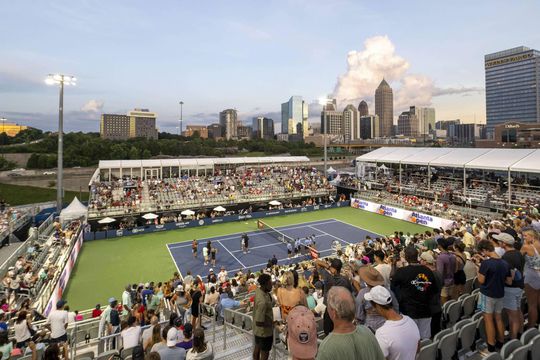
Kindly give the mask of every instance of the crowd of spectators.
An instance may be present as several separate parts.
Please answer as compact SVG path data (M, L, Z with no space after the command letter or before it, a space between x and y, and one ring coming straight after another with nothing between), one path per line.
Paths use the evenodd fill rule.
M441 330L442 307L445 302L456 299L470 289L473 279L480 288L478 307L485 319L488 352L499 350L506 341L518 338L525 329L538 326L540 305L540 223L537 210L507 212L500 220L480 218L457 221L450 229L438 229L414 234L398 232L379 238L367 238L357 243L339 248L334 257L327 259L305 260L293 265L277 265L270 259L266 268L254 273L249 270L231 274L223 267L218 271L195 275L188 272L183 279L176 273L168 282L140 284L127 287L122 296L121 311L127 317L133 316L137 324L148 324L166 301L175 309L171 325L177 327L175 346L183 347L197 329L202 333L199 304L205 304L204 311L222 321L225 309L244 307L253 311L254 358L266 358L273 344L270 338L275 326L287 340L290 355L296 359L332 359L337 357L363 359L415 359L420 339L430 339ZM172 344L168 331L156 335L153 343ZM507 337L501 330L503 310L510 320ZM324 334L322 344L317 345L317 321L322 321ZM521 296L526 298L528 309L526 320L521 310ZM130 326L119 324L120 329Z
M244 198L248 199L258 196L277 194L287 197L294 194L307 196L323 191L331 191L332 187L322 173L314 168L300 167L275 166L256 168L240 168L225 171L217 170L213 175L186 175L174 178L160 179L120 179L108 182L103 181L92 183L90 191L91 196L89 206L90 211L106 211L112 208L123 208L127 213L136 212L146 205L164 211L184 207L195 202L202 204L224 204L237 203Z

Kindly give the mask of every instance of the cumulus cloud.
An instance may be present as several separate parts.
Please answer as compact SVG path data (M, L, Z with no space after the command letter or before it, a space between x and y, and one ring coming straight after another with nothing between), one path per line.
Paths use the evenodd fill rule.
M482 91L482 88L475 87L442 88L436 87L432 79L426 75L408 73L410 63L396 53L394 43L386 36L375 36L365 40L363 49L359 51L350 51L347 56L347 72L339 77L332 96L338 100L339 105L343 106L350 103L356 104L365 99L372 110L375 90L383 78L392 86L394 94L394 109L396 113L408 108L410 105L423 106L431 106L433 96L454 95Z
M101 112L103 108L104 104L102 101L97 101L99 100L91 99L93 100L89 100L86 104L85 103L81 109L82 112L95 112L93 113Z

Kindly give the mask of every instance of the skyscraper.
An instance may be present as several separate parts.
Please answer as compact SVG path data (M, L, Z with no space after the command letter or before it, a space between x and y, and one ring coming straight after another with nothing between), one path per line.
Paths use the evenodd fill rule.
M361 117L370 115L369 114L369 110L368 105L363 99L359 104L358 109L360 118Z
M272 119L264 117L254 117L252 125L253 133L253 138L271 139L275 138L274 137L274 122Z
M494 126L509 122L534 123L540 123L540 51L521 46L514 48L486 55L485 56L486 109L486 121L488 137L492 137Z
M298 130L298 125L299 123L303 132L304 136L307 136L308 130L308 104L303 100L301 96L292 96L288 102L282 103L281 108L281 132L284 134L294 135L299 133Z
M379 117L376 115L370 115L366 116L360 117L360 139L371 139L379 137Z
M157 115L147 109L135 109L126 115L114 114L101 114L100 130L100 134L102 138L114 140L124 140L131 138L143 137L147 139L158 139L158 131L156 128L156 121Z
M342 128L345 142L358 139L360 138L360 119L359 112L354 105L348 104L343 111L343 123Z
M383 79L380 84L376 90L375 95L375 114L379 116L379 123L380 127L379 136L384 137L388 137L392 136L393 130L393 92L391 88L387 82Z
M418 135L422 136L423 135L429 135L430 131L435 129L435 108L420 107L416 106L410 106L410 112L416 115L418 123Z
M226 109L219 113L220 124L224 130L224 136L226 140L236 139L239 137L237 136L238 120L237 111L234 109Z
M410 111L402 112L398 118L398 131L395 135L402 135L408 137L419 137L419 122L417 116L414 112L412 106Z
M321 133L325 133L332 135L343 135L343 112L337 110L337 106L336 99L331 99L333 100L328 100L327 104L323 106L323 109L321 113Z

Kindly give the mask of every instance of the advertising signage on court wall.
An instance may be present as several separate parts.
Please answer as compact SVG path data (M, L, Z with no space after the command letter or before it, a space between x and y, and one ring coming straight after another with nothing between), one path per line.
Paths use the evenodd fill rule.
M380 215L394 218L433 228L440 228L447 229L451 227L454 221L415 211L412 211L396 207L377 203L357 198L351 198L351 207L364 210L375 213Z
M195 220L157 225L151 225L133 228L134 229L118 229L105 231L89 232L84 233L84 241L104 239L118 237L172 230L209 225L220 223L224 223L243 220L262 218L273 216L284 215L322 210L350 206L349 201L344 201L330 204L307 206L299 208L291 208L254 212L249 214L225 216L216 218L207 218Z

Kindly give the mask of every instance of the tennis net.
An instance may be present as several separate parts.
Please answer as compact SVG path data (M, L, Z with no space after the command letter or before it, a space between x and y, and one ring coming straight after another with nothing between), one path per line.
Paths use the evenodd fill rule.
M260 220L258 220L257 223L258 229L263 232L282 242L286 244L290 243L294 245L295 240L292 237L288 236L276 229L271 226Z

